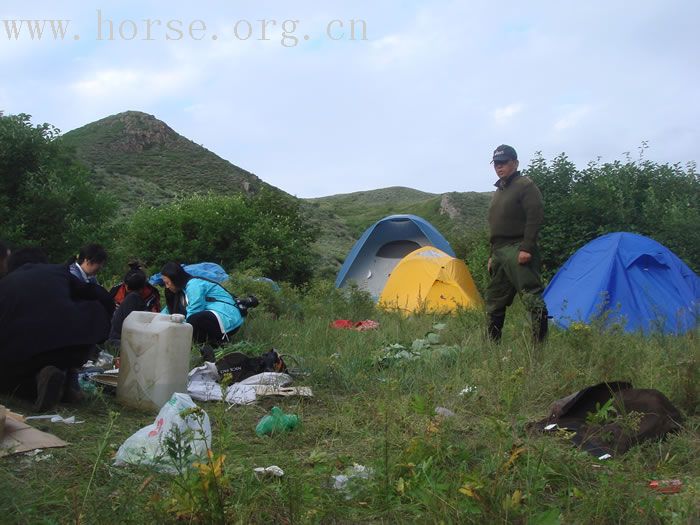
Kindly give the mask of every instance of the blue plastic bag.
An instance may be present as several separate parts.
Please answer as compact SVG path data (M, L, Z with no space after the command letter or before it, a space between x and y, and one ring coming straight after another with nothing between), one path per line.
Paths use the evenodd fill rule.
M186 272L195 277L200 277L220 283L230 279L228 274L219 264L208 262L201 262L182 266ZM148 282L153 285L164 285L160 272L151 276Z

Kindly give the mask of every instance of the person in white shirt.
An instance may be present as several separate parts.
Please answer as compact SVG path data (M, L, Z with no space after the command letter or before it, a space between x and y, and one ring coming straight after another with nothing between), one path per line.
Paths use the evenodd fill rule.
M102 269L107 259L107 254L105 250L101 245L92 243L87 245L80 249L79 253L75 260L69 266L70 273L77 278L84 282L97 284L96 274Z

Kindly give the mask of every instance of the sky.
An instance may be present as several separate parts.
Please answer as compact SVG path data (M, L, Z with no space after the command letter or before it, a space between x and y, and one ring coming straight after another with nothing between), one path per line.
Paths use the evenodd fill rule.
M49 122L65 132L110 115L133 109L152 114L179 133L273 185L299 197L314 197L401 185L432 193L491 190L496 177L489 163L494 148L503 142L516 148L524 168L538 151L548 160L563 152L580 167L598 158L604 162L638 156L643 141L649 144L643 156L656 162L685 163L699 160L700 128L700 30L700 2L675 0L623 2L613 0L516 2L384 0L380 1L204 0L197 2L135 1L3 0L0 10L0 110L6 114L29 113L35 123ZM21 20L46 20L41 39ZM63 20L64 36L54 35L49 20Z

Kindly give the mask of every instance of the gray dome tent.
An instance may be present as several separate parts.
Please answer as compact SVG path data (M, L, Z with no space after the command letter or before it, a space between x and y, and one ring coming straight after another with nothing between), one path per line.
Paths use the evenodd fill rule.
M382 291L391 272L401 259L410 253L425 246L433 246L454 257L454 252L446 239L429 222L415 215L392 215L378 221L366 230L350 251L338 274L335 285L339 289L351 283L357 284L360 289L367 291L377 300Z

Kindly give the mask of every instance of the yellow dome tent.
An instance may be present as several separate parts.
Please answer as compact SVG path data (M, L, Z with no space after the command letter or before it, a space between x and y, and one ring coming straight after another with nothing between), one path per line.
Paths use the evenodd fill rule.
M450 312L460 308L476 308L481 306L483 302L466 265L461 259L455 258L432 246L427 246L412 252L403 258L392 271L380 296L379 306L386 309L397 309L407 312L413 312L424 308L430 312Z

